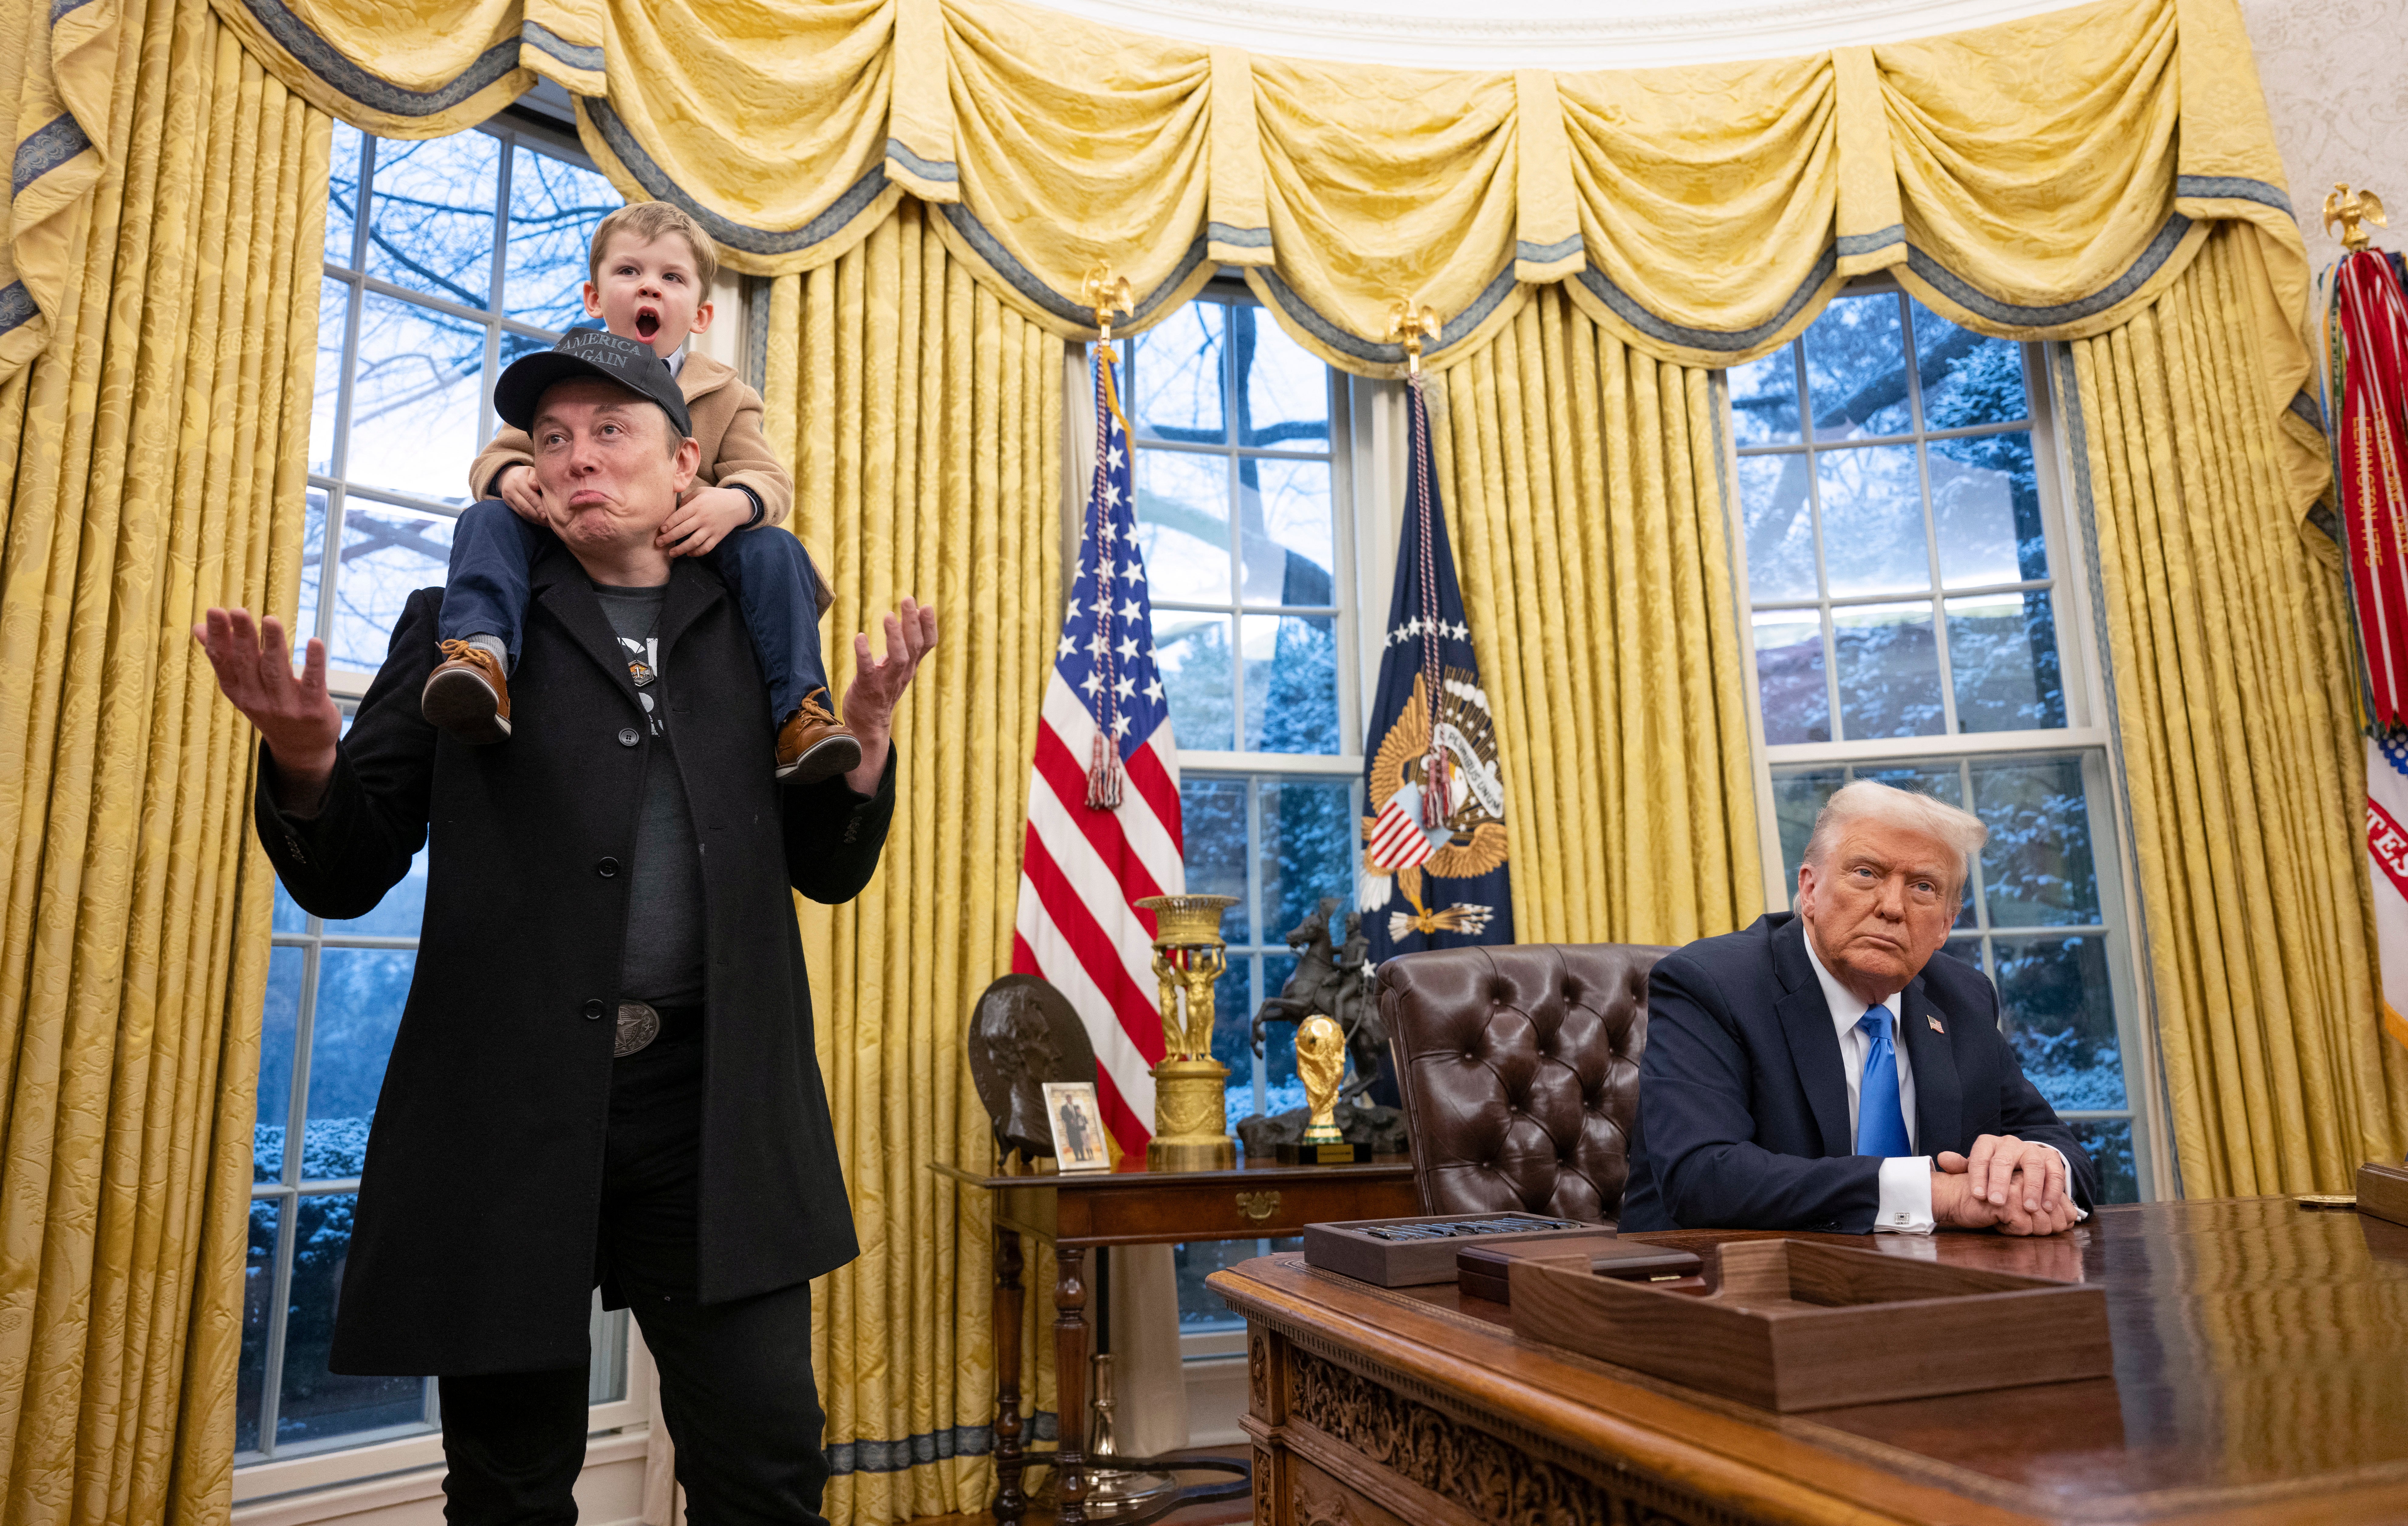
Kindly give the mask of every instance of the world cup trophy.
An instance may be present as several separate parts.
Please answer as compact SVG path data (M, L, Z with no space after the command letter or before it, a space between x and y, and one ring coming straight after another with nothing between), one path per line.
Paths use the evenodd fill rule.
M1155 1121L1147 1154L1150 1171L1193 1171L1235 1168L1237 1142L1227 1133L1225 1094L1228 1068L1211 1057L1215 983L1227 967L1226 945L1220 931L1221 915L1238 898L1213 895L1144 897L1134 904L1156 916L1154 969L1157 977L1165 1056L1152 1072L1155 1084Z

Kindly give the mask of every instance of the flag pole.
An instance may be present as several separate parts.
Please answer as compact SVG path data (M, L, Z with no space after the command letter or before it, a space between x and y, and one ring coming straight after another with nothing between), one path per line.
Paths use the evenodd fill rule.
M1102 490L1110 471L1106 457L1110 419L1119 419L1125 438L1135 439L1120 409L1113 381L1114 362L1111 329L1114 312L1133 317L1132 289L1126 276L1115 276L1109 262L1098 262L1086 275L1082 296L1094 312L1098 335L1094 359L1096 413L1094 479L1088 497L1089 530L1098 547L1110 539L1110 523ZM1099 698L1105 709L1092 746L1084 804L1089 811L1115 812L1122 803L1125 777L1113 724L1120 705L1113 674L1110 600L1102 599L1098 611L1100 645L1096 655L1103 684Z

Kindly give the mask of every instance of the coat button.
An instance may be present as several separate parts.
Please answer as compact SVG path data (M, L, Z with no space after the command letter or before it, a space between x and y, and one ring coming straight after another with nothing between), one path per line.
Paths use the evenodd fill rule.
M623 746L631 747L637 746L640 739L638 731L632 727L624 727L618 732L618 740Z
M590 1020L598 1020L603 1016L604 1003L597 999L586 1001L582 1009L583 1015Z
M595 871L599 876L607 879L616 876L620 867L617 858L605 856L596 862Z

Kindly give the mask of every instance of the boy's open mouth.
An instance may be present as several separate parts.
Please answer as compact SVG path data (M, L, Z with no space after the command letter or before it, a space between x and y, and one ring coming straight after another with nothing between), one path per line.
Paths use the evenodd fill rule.
M656 310L650 308L638 308L635 321L640 338L648 342L657 334L661 326L661 320Z

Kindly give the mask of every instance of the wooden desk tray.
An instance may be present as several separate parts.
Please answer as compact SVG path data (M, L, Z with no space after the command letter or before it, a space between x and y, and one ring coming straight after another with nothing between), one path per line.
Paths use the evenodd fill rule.
M1786 1239L1726 1244L1708 1253L1709 1293L1687 1297L1650 1284L1601 1277L1573 1265L1522 1260L1510 1269L1514 1333L1774 1411L1799 1411L2113 1375L2105 1289Z
M1390 1288L1455 1281L1457 1251L1469 1244L1526 1243L1536 1238L1593 1235L1602 1227L1519 1212L1465 1213L1306 1224L1303 1230L1303 1248L1307 1264ZM1494 1224L1504 1221L1527 1221L1530 1230L1414 1240L1385 1240L1367 1232L1375 1229L1464 1223Z
M1519 1260L1544 1260L1577 1270L1584 1267L1596 1275L1638 1280L1663 1286L1678 1283L1681 1290L1707 1291L1699 1273L1701 1264L1696 1253L1637 1241L1623 1242L1611 1230L1529 1237L1513 1236L1506 1245L1466 1244L1456 1252L1457 1282L1464 1294L1507 1304L1511 1302L1510 1269Z
M2408 1168L2398 1164L2370 1161L2360 1166L2356 1178L2357 1207L2360 1212L2408 1226Z

